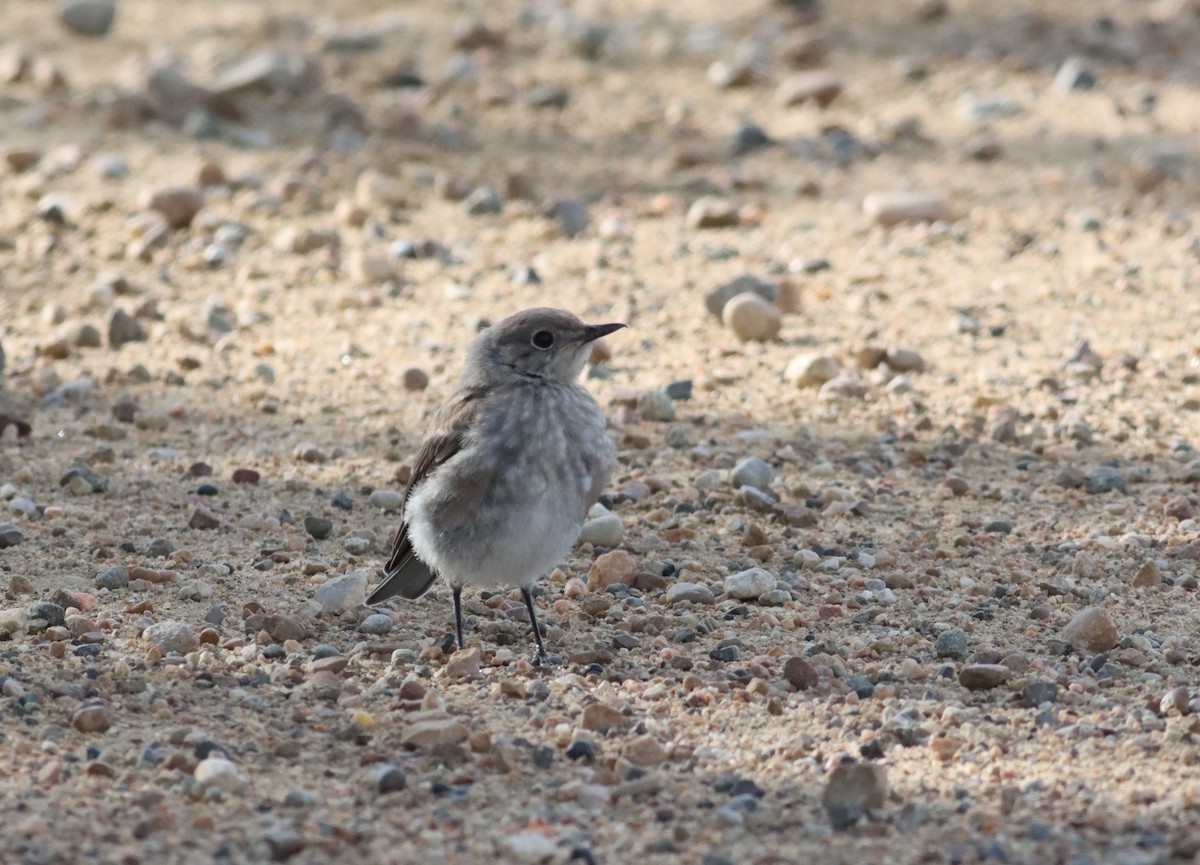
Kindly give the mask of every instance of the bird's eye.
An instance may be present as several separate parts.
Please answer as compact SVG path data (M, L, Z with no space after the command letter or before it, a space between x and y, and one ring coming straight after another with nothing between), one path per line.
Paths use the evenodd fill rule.
M531 343L534 347L542 350L546 350L550 348L554 345L554 336L550 331L542 330L535 333L531 339Z

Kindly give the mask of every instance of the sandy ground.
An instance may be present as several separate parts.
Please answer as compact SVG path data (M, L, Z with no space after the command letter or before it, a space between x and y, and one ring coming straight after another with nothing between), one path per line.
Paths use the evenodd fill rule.
M879 862L1156 863L1197 861L1200 796L1196 525L1200 385L1196 140L1200 29L1184 3L828 3L818 21L782 4L654 3L120 2L112 32L92 39L67 31L49 4L0 1L0 346L0 562L6 594L0 617L0 860L13 863L368 862ZM606 504L624 525L614 554L585 542L542 586L539 614L561 666L539 669L516 593L469 598L470 649L449 658L449 592L373 610L361 606L363 582L375 583L398 515L383 508L402 488L430 414L452 385L466 344L482 324L535 304L628 324L586 374L621 452ZM755 314L778 334L749 342L705 308L709 292L745 273L758 277L777 300ZM870 194L925 193L938 222L863 212ZM776 91L815 67L831 75L832 102L785 105ZM705 195L726 211L726 227L698 227L688 209ZM1093 87L1071 90L1059 68L1074 56ZM817 358L812 385L795 382L798 354ZM757 566L766 589L738 596Z

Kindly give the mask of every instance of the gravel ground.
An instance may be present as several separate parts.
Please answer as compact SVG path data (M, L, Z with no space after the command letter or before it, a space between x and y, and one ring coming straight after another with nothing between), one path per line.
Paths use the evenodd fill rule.
M1199 861L1200 780L1197 603L1200 367L1196 139L1200 27L1189 2L909 2L799 3L415 4L118 0L5 3L0 47L0 690L0 861L18 863L381 862L950 863L1158 863ZM418 442L480 325L534 304L630 324L602 345L585 374L620 448L620 468L574 553L543 584L537 601L557 667L538 667L518 593L469 596L469 649L451 656L449 591L367 610Z

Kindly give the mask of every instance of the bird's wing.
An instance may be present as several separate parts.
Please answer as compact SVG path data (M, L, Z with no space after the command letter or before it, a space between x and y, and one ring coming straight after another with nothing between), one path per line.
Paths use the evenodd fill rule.
M401 508L401 521L395 536L391 554L385 566L386 578L367 599L367 604L374 604L396 595L411 599L419 598L430 588L437 576L414 553L408 533L405 511L408 499L414 490L439 467L460 451L480 405L484 391L470 388L443 405L435 417L432 428L420 448ZM464 496L456 496L455 511L470 511L473 507L469 490L463 490ZM474 484L482 495L483 483Z

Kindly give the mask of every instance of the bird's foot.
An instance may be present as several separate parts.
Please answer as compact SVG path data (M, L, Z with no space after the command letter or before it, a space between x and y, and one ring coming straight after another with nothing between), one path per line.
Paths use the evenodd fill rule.
M556 667L565 665L565 659L560 656L550 654L542 650L538 650L535 654L532 664L535 668L544 667Z

